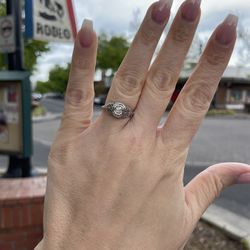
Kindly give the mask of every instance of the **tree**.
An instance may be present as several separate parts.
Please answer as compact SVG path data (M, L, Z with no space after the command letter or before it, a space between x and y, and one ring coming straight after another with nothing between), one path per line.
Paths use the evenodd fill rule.
M36 68L38 58L43 54L49 51L50 51L50 49L48 43L43 41L31 40L25 39L24 42L24 60L25 68L31 71L34 71Z
M138 31L141 24L141 12L140 8L135 8L133 11L132 15L132 19L129 24L130 36L130 37L132 40L136 33Z
M198 33L194 37L190 48L184 62L184 69L193 69L196 65L198 62L201 55L203 51L205 46L203 41L201 39Z
M239 66L245 66L250 64L250 29L247 27L249 26L241 25L240 25L238 29L238 51L240 56L239 57L238 62Z
M26 69L32 71L36 69L37 60L42 54L47 52L50 50L49 46L47 42L33 40L25 39L24 42L24 64ZM7 69L7 58L5 54L0 54L0 70ZM6 5L5 1L0 0L0 16L5 16L6 14Z
M65 93L67 86L69 74L70 66L70 64L69 64L65 67L64 67L57 65L50 71L49 76L49 80L46 82L39 81L37 82L36 91L43 94L44 93L50 92Z
M99 47L97 57L97 69L100 69L102 72L102 76L105 77L107 70L111 70L113 75L116 71L117 71L129 47L129 43L126 38L125 38L121 36L114 36L110 38L105 34L104 33L100 35L99 40Z

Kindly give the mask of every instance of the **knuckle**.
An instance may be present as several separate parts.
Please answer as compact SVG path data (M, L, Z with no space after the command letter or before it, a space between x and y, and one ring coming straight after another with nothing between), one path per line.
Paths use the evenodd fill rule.
M70 89L67 92L66 99L66 103L74 107L79 107L80 104L87 103L92 99L93 93L92 91L88 90L84 91L81 89L80 88L76 89L72 89L68 88Z
M84 57L80 54L76 52L74 52L74 54L71 65L71 69L80 69L80 70L84 69L88 69L90 65L90 63L89 59L90 58Z
M191 84L188 88L183 91L187 92L185 93L185 97L183 101L185 102L185 107L190 111L202 113L205 111L206 111L210 104L212 98L211 87L205 82L198 82L200 83L195 83Z
M220 194L224 188L224 185L220 177L215 173L211 170L207 170L208 175L207 176L206 187L207 185L209 193L214 195L214 198L219 197Z
M227 49L218 47L219 46L215 44L211 44L209 49L206 51L205 55L205 59L209 64L213 66L224 65L227 58L228 51Z
M180 25L175 29L173 31L172 35L172 39L176 42L185 42L189 40L190 40L190 30L186 25L182 24Z
M135 74L131 74L131 73L129 74L120 74L120 75L116 77L115 81L116 83L115 85L121 93L131 96L133 96L139 93L141 88L142 82Z
M140 42L146 46L147 46L154 44L157 40L158 42L158 32L156 32L155 26L154 26L150 23L148 22L142 26L140 31L139 36Z
M167 92L172 91L173 87L173 79L172 75L169 70L164 71L157 69L152 73L150 73L147 79L149 87L156 88L157 92Z

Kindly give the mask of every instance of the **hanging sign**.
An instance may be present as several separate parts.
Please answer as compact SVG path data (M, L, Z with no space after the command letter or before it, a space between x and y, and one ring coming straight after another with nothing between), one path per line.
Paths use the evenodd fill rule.
M26 0L25 5L25 32L27 37L37 40L57 42L73 42L76 36L77 31L72 2L71 0Z
M7 15L9 16L0 17L0 52L3 53L11 53L15 52L16 48L15 43L15 30L14 17L11 15Z

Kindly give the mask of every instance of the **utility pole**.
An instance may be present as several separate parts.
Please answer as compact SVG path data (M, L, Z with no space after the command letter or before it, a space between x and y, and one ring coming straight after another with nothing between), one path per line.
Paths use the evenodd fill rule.
M16 47L16 52L8 54L8 70L13 71L13 70L18 71L24 71L24 49L22 29L22 0L7 0L6 3L7 11L7 15L12 15L14 16L16 31L15 37ZM8 170L3 177L10 178L27 177L31 177L31 169L32 169L30 157L24 157L17 155L10 155L9 158Z

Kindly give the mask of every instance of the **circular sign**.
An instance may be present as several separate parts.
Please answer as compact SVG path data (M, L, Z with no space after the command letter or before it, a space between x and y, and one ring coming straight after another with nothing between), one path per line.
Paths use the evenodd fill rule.
M4 38L9 38L11 35L13 30L13 26L12 22L8 19L6 19L2 21L1 24L0 28L1 36Z

